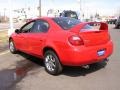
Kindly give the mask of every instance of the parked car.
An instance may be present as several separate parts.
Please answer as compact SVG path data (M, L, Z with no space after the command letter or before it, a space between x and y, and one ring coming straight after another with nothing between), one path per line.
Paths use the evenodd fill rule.
M117 20L118 19L110 19L106 21L108 22L106 23L111 24L115 24Z
M63 71L62 70L64 65L71 66L82 66L91 64L103 61L105 60L112 54L113 50L113 44L110 37L108 30L108 25L105 23L101 23L100 22L101 26L99 30L94 30L92 26L89 25L93 22L86 22L83 23L78 20L73 18L59 17L54 18L46 17L47 18L43 17L45 18L40 18L32 20L31 21L27 23L19 29L16 29L14 33L10 36L9 41L9 48L12 53L16 53L17 51L21 51L31 55L35 56L44 60L45 68L47 72L53 75L56 75Z
M64 10L61 14L60 12L60 17L68 17L78 19L78 16L76 12L74 11L68 10Z
M119 17L116 22L115 24L115 28L120 29L120 17Z

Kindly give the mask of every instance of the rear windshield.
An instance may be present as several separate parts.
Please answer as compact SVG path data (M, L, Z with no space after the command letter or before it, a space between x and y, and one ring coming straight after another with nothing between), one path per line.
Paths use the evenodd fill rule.
M88 24L87 24L82 28L85 29L92 29L93 27Z
M99 31L101 25L99 24L87 24L79 31L83 32L90 31Z
M74 26L80 23L80 20L75 19L73 18L63 17L59 17L57 18L53 18L53 19L59 26L65 30L68 30Z

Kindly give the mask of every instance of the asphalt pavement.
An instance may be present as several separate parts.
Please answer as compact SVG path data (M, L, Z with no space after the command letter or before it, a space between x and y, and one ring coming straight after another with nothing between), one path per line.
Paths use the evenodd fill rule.
M103 62L99 63L100 64L91 65L89 69L85 69L80 67L65 67L64 71L59 75L57 76L53 76L48 74L44 69L43 62L37 58L36 58L20 52L17 54L12 54L7 50L1 53L0 54L0 90L119 90L120 88L120 77L119 79L120 73L119 69L120 67L120 29L111 29L114 26L110 26L110 30L111 37L113 41L114 45L114 51L112 55L112 56L109 57L109 61L107 64Z

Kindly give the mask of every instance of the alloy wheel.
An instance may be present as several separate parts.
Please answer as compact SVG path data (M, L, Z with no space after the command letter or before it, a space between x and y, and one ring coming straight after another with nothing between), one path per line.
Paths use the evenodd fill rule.
M56 66L55 57L53 55L49 54L45 57L45 62L46 68L50 71L55 71Z

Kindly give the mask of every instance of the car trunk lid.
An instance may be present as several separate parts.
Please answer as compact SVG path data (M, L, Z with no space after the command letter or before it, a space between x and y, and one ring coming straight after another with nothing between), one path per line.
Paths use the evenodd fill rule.
M88 22L90 23L86 23L80 24L72 28L71 31L77 33L80 37L81 39L82 37L85 46L89 46L100 45L106 43L110 40L110 36L108 32L108 25L105 23L100 23L92 22ZM95 25L95 24L98 25L100 25L99 29L92 28L88 28L88 26L92 27L89 25ZM87 28L86 26L87 24ZM96 27L98 26L94 26Z

